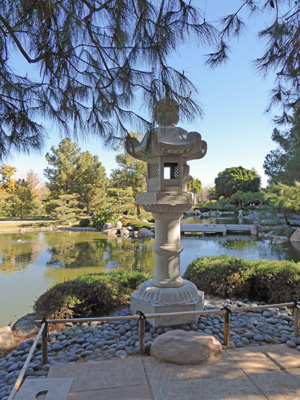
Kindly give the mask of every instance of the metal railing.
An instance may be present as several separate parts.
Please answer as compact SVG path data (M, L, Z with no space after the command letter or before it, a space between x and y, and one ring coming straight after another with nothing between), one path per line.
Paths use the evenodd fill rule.
M87 322L92 322L125 321L135 320L139 320L139 355L145 355L145 327L147 319L166 318L188 316L215 315L220 314L224 314L224 346L229 348L230 314L242 311L254 311L272 308L294 307L294 336L299 338L299 309L300 305L298 301L293 302L268 305L264 305L248 307L237 307L231 308L227 306L221 309L215 309L196 311L177 312L156 314L145 314L137 310L137 315L106 317L84 318L58 319L50 319L36 320L35 323L41 323L41 327L28 355L23 367L15 384L9 396L8 400L13 400L17 392L20 387L26 371L41 336L42 336L41 344L42 348L42 365L48 364L48 324L65 323L72 322L73 324Z

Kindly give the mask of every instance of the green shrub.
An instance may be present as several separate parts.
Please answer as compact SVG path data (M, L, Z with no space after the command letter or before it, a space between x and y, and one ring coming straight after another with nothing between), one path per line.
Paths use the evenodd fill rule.
M102 229L103 225L106 223L110 223L115 224L117 221L117 216L115 211L110 210L103 208L99 209L98 209L93 219L93 226L98 229Z
M123 227L131 226L136 223L139 222L140 222L140 221L136 219L132 220L134 219L125 219L122 221Z
M244 298L271 303L288 302L299 296L300 292L300 263L295 263L291 261L264 260L250 261L236 257L218 256L212 257L204 257L194 260L188 267L183 277L195 283L198 288L209 294L219 296L224 298L229 297Z
M132 227L135 229L133 230L138 230L142 228L145 228L150 229L152 225L147 222L138 221L134 223L133 222Z
M90 223L90 220L88 219L81 219L79 224L81 228L82 227L88 227Z
M149 278L148 274L140 272L120 270L121 271L114 271L108 274L103 273L83 275L73 280L56 285L39 297L35 303L34 308L37 318L47 317L56 319L101 316L109 313L116 307L127 302L133 292L137 290L141 283Z
M133 230L140 230L138 229L145 228L149 229L151 228L151 224L149 222L145 222L138 220L125 220L124 219L123 224L124 227L131 226L135 229Z

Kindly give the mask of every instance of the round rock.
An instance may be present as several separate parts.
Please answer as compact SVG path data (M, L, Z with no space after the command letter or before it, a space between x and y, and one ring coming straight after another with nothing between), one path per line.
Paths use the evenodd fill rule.
M12 330L21 335L27 336L26 335L34 334L39 328L35 322L35 318L36 320L35 314L27 314L27 315L18 320L14 325L13 324Z
M201 333L192 331L174 330L165 333L156 338L151 347L150 351L150 355L162 361L183 365L189 365L198 364L220 353L222 349L221 343L211 335Z

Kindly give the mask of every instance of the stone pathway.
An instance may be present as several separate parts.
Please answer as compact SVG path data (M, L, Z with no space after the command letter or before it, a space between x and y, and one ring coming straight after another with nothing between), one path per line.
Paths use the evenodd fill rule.
M283 345L268 345L260 347L248 347L236 349L227 349L216 357L198 365L180 366L159 361L153 357L131 357L123 360L117 359L88 363L61 365L51 366L47 379L34 382L41 386L59 381L68 383L70 390L68 396L63 398L69 400L116 400L217 400L296 400L300 398L300 359L299 354L295 349L291 349ZM17 400L23 400L25 396L21 393ZM32 382L26 382L32 391ZM26 400L33 400L35 396L30 398L26 396Z
M139 354L138 321L117 321L108 323L100 323L94 322L75 325L69 323L66 329L59 332L52 332L49 336L49 364L41 367L41 350L39 345L30 364L26 374L26 379L38 379L46 377L51 365L62 365L72 363L92 362L110 359L122 359ZM293 336L294 329L293 322L293 312L292 308L275 309L271 309L246 312L242 311L231 315L230 326L230 348L241 348L247 346L256 347L269 344L280 344L284 343L291 348L295 348L300 351L300 339ZM0 400L6 400L25 361L34 339L29 339L26 341L18 344L15 350L0 360ZM200 316L198 324L183 325L164 328L155 328L147 324L145 337L146 343L146 352L150 349L153 340L162 333L174 329L194 330L211 334L223 342L223 315ZM224 300L206 296L205 303L205 309L220 308L226 306L235 307L259 305L263 303L251 302L246 299L239 301ZM129 315L129 309L123 309L113 315Z

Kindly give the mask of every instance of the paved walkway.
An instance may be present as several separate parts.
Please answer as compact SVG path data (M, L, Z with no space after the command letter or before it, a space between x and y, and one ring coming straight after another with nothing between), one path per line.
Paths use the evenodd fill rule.
M51 366L48 378L74 378L67 399L72 400L188 400L260 400L264 399L277 400L300 400L300 354L297 350L289 348L285 345L269 345L257 347L224 350L221 355L203 364L195 366L181 366L163 363L158 361L152 357L136 357L132 358L107 360L93 363L85 363Z

